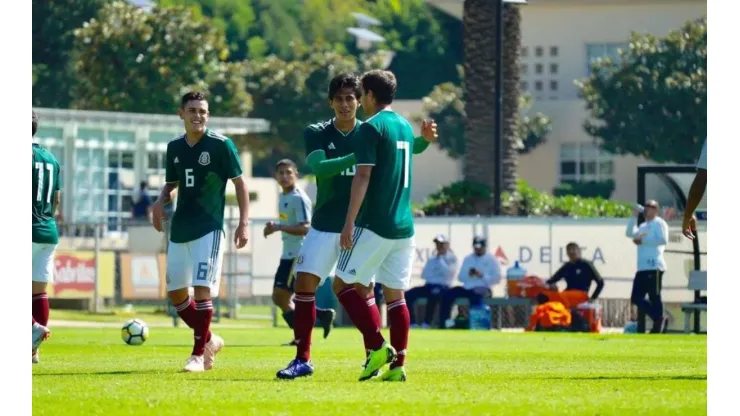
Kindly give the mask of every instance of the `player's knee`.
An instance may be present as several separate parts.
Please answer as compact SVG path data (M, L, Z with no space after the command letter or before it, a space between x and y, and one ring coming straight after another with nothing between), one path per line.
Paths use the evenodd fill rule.
M373 290L371 287L365 286L359 283L355 283L354 286L355 286L355 290L364 298L366 298L373 294Z
M396 301L404 298L404 291L401 289L395 289L389 288L384 285L383 288L383 293L386 303L389 304Z
M345 282L341 279L337 277L335 277L332 282L332 288L333 292L337 295L343 291L350 286Z
M311 274L307 273L299 272L296 277L295 286L295 292L306 292L315 293L316 290L320 282L320 278Z
M189 295L187 287L182 289L178 289L174 290L168 292L168 297L170 301L173 305L179 305L187 299Z
M33 281L32 284L32 295L36 295L38 294L45 293L47 289L47 285L49 285L45 282L39 282Z
M273 288L272 298L273 304L279 307L284 308L288 306L290 302L291 293L283 289L279 288Z
M211 297L211 291L210 287L199 286L195 286L194 289L194 297L196 301L210 299Z

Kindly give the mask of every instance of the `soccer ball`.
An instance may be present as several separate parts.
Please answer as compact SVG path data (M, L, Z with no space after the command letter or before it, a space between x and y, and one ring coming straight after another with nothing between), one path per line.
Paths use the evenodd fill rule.
M126 322L121 329L121 335L123 340L126 344L135 346L142 345L147 339L149 335L149 328L144 322L138 319L133 319Z

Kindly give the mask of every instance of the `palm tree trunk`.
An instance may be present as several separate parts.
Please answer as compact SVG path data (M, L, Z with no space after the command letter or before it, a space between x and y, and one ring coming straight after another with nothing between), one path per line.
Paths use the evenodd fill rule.
M510 4L505 4L503 20L504 25L503 64L503 142L502 146L503 160L502 174L503 190L512 193L516 191L518 161L519 125L520 118L519 109L520 82L521 16L520 7Z
M465 76L464 93L466 120L465 131L466 149L464 159L463 173L467 181L485 185L492 190L494 186L494 146L493 139L495 125L494 112L496 103L494 94L495 80L495 49L494 45L495 33L495 3L490 0L465 0L463 12L463 36L465 60L464 65ZM490 214L490 206L481 205L479 214Z

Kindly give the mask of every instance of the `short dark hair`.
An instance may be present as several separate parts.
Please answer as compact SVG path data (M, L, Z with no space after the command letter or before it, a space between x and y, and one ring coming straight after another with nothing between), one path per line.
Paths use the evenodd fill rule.
M339 93L341 89L347 88L352 89L356 98L359 99L362 93L359 76L352 73L341 73L333 78L330 82L328 92L328 97L330 101Z
M285 158L287 159L282 159L277 162L275 168L276 172L279 168L284 167L291 167L297 174L297 166L295 162L290 159Z
M207 101L206 96L205 94L201 92L191 91L182 96L181 101L181 108L184 108L187 103L191 101Z
M38 128L38 124L39 118L36 112L34 111L32 111L32 136L35 136L36 133Z
M361 80L362 88L366 91L372 91L377 103L387 105L392 103L396 93L397 87L397 83L395 75L392 72L384 70L371 70L363 75Z
M580 251L580 247L577 243L573 242L569 242L566 246L566 250L573 248L579 249Z

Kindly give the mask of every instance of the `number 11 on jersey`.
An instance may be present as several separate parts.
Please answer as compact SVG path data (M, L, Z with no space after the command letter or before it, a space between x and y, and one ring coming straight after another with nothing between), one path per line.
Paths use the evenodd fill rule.
M410 147L408 142L397 142L397 149L402 152L403 168L403 187L408 189L409 185L409 167L410 163L409 154Z

